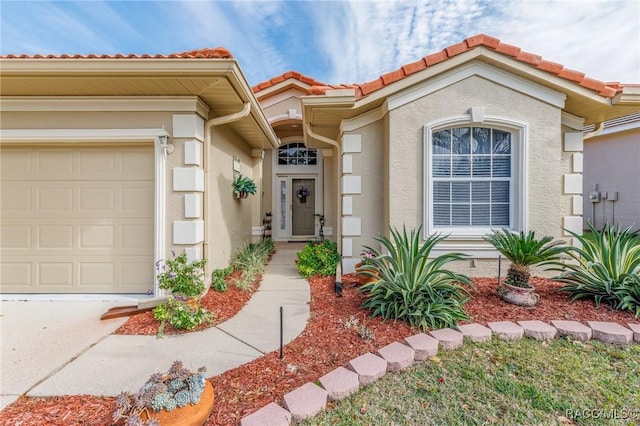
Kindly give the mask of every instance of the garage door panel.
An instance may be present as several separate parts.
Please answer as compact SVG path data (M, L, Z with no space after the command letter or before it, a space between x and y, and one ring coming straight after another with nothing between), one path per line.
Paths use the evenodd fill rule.
M32 247L32 225L8 225L3 224L0 228L0 247L11 249L27 249Z
M73 186L67 183L56 187L43 187L37 188L37 211L36 213L41 215L56 214L69 215L73 213L73 196L74 190Z
M153 288L154 194L153 147L83 148L25 148L0 146L2 164L0 250L0 291L26 293L143 293Z
M75 246L73 242L74 238L73 225L41 225L37 227L37 236L38 234L37 245L37 249L71 249Z
M73 277L73 261L47 261L45 262L39 262L37 266L38 282L40 287L47 288L45 287L65 288L72 289L74 280Z
M32 262L14 261L7 260L3 259L0 263L0 282L5 286L10 286L13 288L27 290L32 287Z
M78 203L79 209L78 214L82 215L87 214L89 215L95 212L102 212L106 214L111 214L116 209L115 198L115 193L116 189L112 187L105 187L101 188L94 185L78 189Z
M3 151L0 157L0 169L3 182L7 179L26 179L34 174L33 165L32 151L27 149L16 149L9 151Z
M60 179L68 179L68 177L73 175L74 168L73 165L73 152L70 148L66 149L55 148L53 149L41 149L34 151L37 159L36 167L38 178L43 180Z
M84 249L115 249L115 226L111 225L83 225L78 227L80 236L79 241L79 248Z
M153 238L153 226L150 224L146 226L138 225L134 226L130 225L124 225L120 227L120 240L121 244L119 249L124 250L138 250L142 248L146 245L145 242Z
M3 181L0 190L0 199L2 203L2 217L23 217L26 215L31 215L33 206L32 199L33 195L31 186L25 185L17 185Z

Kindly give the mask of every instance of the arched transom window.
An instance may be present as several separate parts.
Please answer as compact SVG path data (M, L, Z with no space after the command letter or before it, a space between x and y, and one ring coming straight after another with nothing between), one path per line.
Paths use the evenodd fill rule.
M300 142L293 142L279 147L278 152L278 165L317 165L317 149L309 149L305 147L304 143Z

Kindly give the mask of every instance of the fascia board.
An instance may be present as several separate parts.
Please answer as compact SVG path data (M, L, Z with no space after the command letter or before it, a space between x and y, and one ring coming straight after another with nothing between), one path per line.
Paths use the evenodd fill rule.
M181 96L177 97L169 96L64 96L60 97L40 96L32 97L12 96L0 98L0 102L3 111L28 112L56 111L61 112L96 111L139 111L143 112L152 111L175 112L196 112L203 117L207 117L209 108L198 96Z
M480 62L473 62L450 70L450 71L426 80L410 89L389 97L389 110L395 109L470 77L478 76L525 94L559 108L564 108L565 101L567 96L563 93L548 88L490 65Z

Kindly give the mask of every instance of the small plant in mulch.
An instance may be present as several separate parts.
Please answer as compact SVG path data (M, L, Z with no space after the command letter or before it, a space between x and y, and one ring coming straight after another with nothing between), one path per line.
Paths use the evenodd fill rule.
M226 292L228 289L227 281L228 277L232 274L234 270L233 265L226 268L216 269L212 271L212 282L211 286L215 291L220 292Z
M362 266L362 271L377 275L377 280L365 284L359 289L367 296L361 307L366 309L374 316L380 316L385 320L396 319L408 322L413 327L425 329L433 328L455 327L458 320L469 320L463 306L469 299L469 293L463 286L472 287L470 279L466 276L452 272L445 267L448 263L466 258L463 254L450 252L436 257L430 257L432 248L447 237L439 234L429 235L423 242L421 228L408 232L404 227L402 231L390 228L390 237L380 236L374 238L383 246L384 252L365 246L365 250L369 250L375 255L371 259L371 265Z
M317 275L324 276L331 276L335 275L337 266L341 259L341 255L339 253L335 242L329 240L325 240L321 242L309 242L301 251L297 253L297 257L296 264L301 276L307 278Z
M192 330L201 324L210 322L214 319L212 314L201 306L201 297L205 290L204 275L204 267L207 259L201 259L189 262L185 251L176 257L157 264L159 288L171 291L171 295L166 303L156 306L153 311L153 316L160 324L157 336L162 337L167 323L177 329Z
M170 368L167 373L156 373L152 375L139 391L133 394L126 392L120 393L116 399L116 410L113 414L113 420L116 424L154 426L159 426L160 422L154 418L154 414L162 410L171 411L185 406L198 404L204 390L206 381L204 374L206 370L203 366L194 373L185 368L181 361L175 361Z

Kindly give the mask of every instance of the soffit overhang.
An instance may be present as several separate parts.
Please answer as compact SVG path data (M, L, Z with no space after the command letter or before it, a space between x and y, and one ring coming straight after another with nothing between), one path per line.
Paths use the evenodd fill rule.
M196 96L209 108L208 119L229 115L241 111L247 101L251 106L250 113L244 118L227 125L253 148L266 148L278 146L278 141L235 59L94 59L68 59L0 59L0 98L35 97L57 98L72 97L122 97L124 102L131 97L188 97Z

